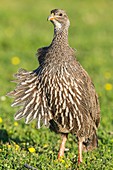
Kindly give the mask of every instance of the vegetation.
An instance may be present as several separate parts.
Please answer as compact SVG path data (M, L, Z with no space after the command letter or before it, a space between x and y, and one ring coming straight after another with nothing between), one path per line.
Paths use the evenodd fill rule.
M14 0L2 0L0 3L0 78L0 170L22 170L26 169L23 164L27 164L41 170L72 170L76 169L81 170L113 170L113 75L113 18L112 20L113 12L113 0L97 0L93 1L87 0L83 1L67 0L63 1L51 0L43 0L39 1L29 0L20 1ZM71 25L69 32L69 41L71 46L77 49L77 58L92 78L99 96L101 108L101 123L98 131L99 143L98 149L87 153L83 153L83 163L79 166L77 166L77 145L75 136L70 135L66 147L70 150L65 152L65 157L58 163L57 157L60 141L60 135L56 135L54 132L50 132L48 128L43 127L39 130L35 129L36 122L32 122L31 124L27 125L24 124L24 119L16 123L13 117L18 108L11 108L12 99L6 97L6 93L14 89L15 84L10 82L13 78L12 75L20 68L24 68L28 70L33 70L39 66L35 55L37 48L48 45L52 38L53 29L52 26L46 19L50 12L50 9L58 8L65 9L70 17Z

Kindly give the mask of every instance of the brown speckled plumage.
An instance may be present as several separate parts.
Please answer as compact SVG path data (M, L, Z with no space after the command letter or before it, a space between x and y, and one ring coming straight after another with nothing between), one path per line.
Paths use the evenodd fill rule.
M14 101L12 106L22 105L22 108L15 114L15 119L18 120L25 117L25 122L28 123L34 119L37 119L37 127L40 128L40 121L43 121L45 125L50 124L50 128L54 130L55 132L63 134L64 145L65 145L67 134L71 133L76 135L79 143L79 155L78 162L82 162L82 158L81 154L83 149L92 149L97 146L97 142L96 131L98 127L100 120L100 109L97 95L93 84L90 78L87 73L78 62L75 57L75 51L69 46L68 41L68 28L70 24L67 14L62 10L56 10L51 11L51 15L48 19L54 24L54 36L52 42L50 46L38 49L38 53L39 67L35 71L31 72L21 69L19 71L15 76L16 78L17 86L15 90L9 93L10 96L14 97ZM62 156L65 148L61 145L58 157Z

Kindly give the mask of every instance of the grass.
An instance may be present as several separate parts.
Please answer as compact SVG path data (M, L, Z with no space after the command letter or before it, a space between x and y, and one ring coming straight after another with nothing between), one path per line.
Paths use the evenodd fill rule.
M0 2L0 65L1 63L0 71L0 170L25 170L24 164L28 164L38 169L45 170L63 170L67 169L72 170L76 169L81 170L113 170L113 75L113 24L112 20L113 10L113 1L111 0L80 1L70 0L61 1L53 0L55 1L49 0L34 1L29 0L21 1L13 0L11 1L5 0ZM48 45L52 38L53 29L52 26L46 19L49 14L50 10L56 8L61 8L67 10L71 22L71 26L69 32L69 41L71 46L77 49L78 53L77 58L92 78L99 96L101 108L101 123L98 131L99 143L99 148L90 153L83 153L83 163L78 168L77 163L77 146L75 136L70 135L66 147L70 149L65 155L65 156L59 163L57 160L57 154L60 142L60 135L57 135L43 126L39 131L35 127L36 121L26 126L23 121L15 122L13 117L15 112L17 111L17 108L11 108L12 99L5 97L6 93L12 90L16 85L10 82L13 78L12 75L21 67L31 71L39 65L35 56L37 48ZM15 60L12 65L15 55L18 58L15 66Z

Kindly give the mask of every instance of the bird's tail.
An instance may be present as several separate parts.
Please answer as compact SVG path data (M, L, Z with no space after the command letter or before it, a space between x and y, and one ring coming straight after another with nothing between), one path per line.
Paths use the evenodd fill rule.
M87 151L92 150L98 147L98 138L96 132L96 130L91 137L89 140L89 138L84 142L83 143L83 151Z
M15 120L18 120L24 117L25 119L25 123L30 123L32 120L37 119L37 127L40 128L40 121L43 120L44 120L44 124L47 125L48 123L48 119L50 119L48 115L51 115L46 113L50 112L47 109L46 102L43 101L45 98L45 94L41 89L41 88L37 74L33 72L29 72L23 69L20 69L18 73L16 74L15 75L16 80L13 81L17 83L16 89L7 94L9 96L14 98L14 101L11 106L21 106L21 107L17 113L15 115ZM41 96L43 95L43 100L42 100ZM44 104L45 102L45 106Z

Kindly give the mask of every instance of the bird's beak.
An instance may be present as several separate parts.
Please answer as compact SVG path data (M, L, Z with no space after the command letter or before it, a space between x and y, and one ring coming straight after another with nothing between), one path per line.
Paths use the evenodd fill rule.
M47 18L47 20L52 21L56 18L55 17L53 13Z

